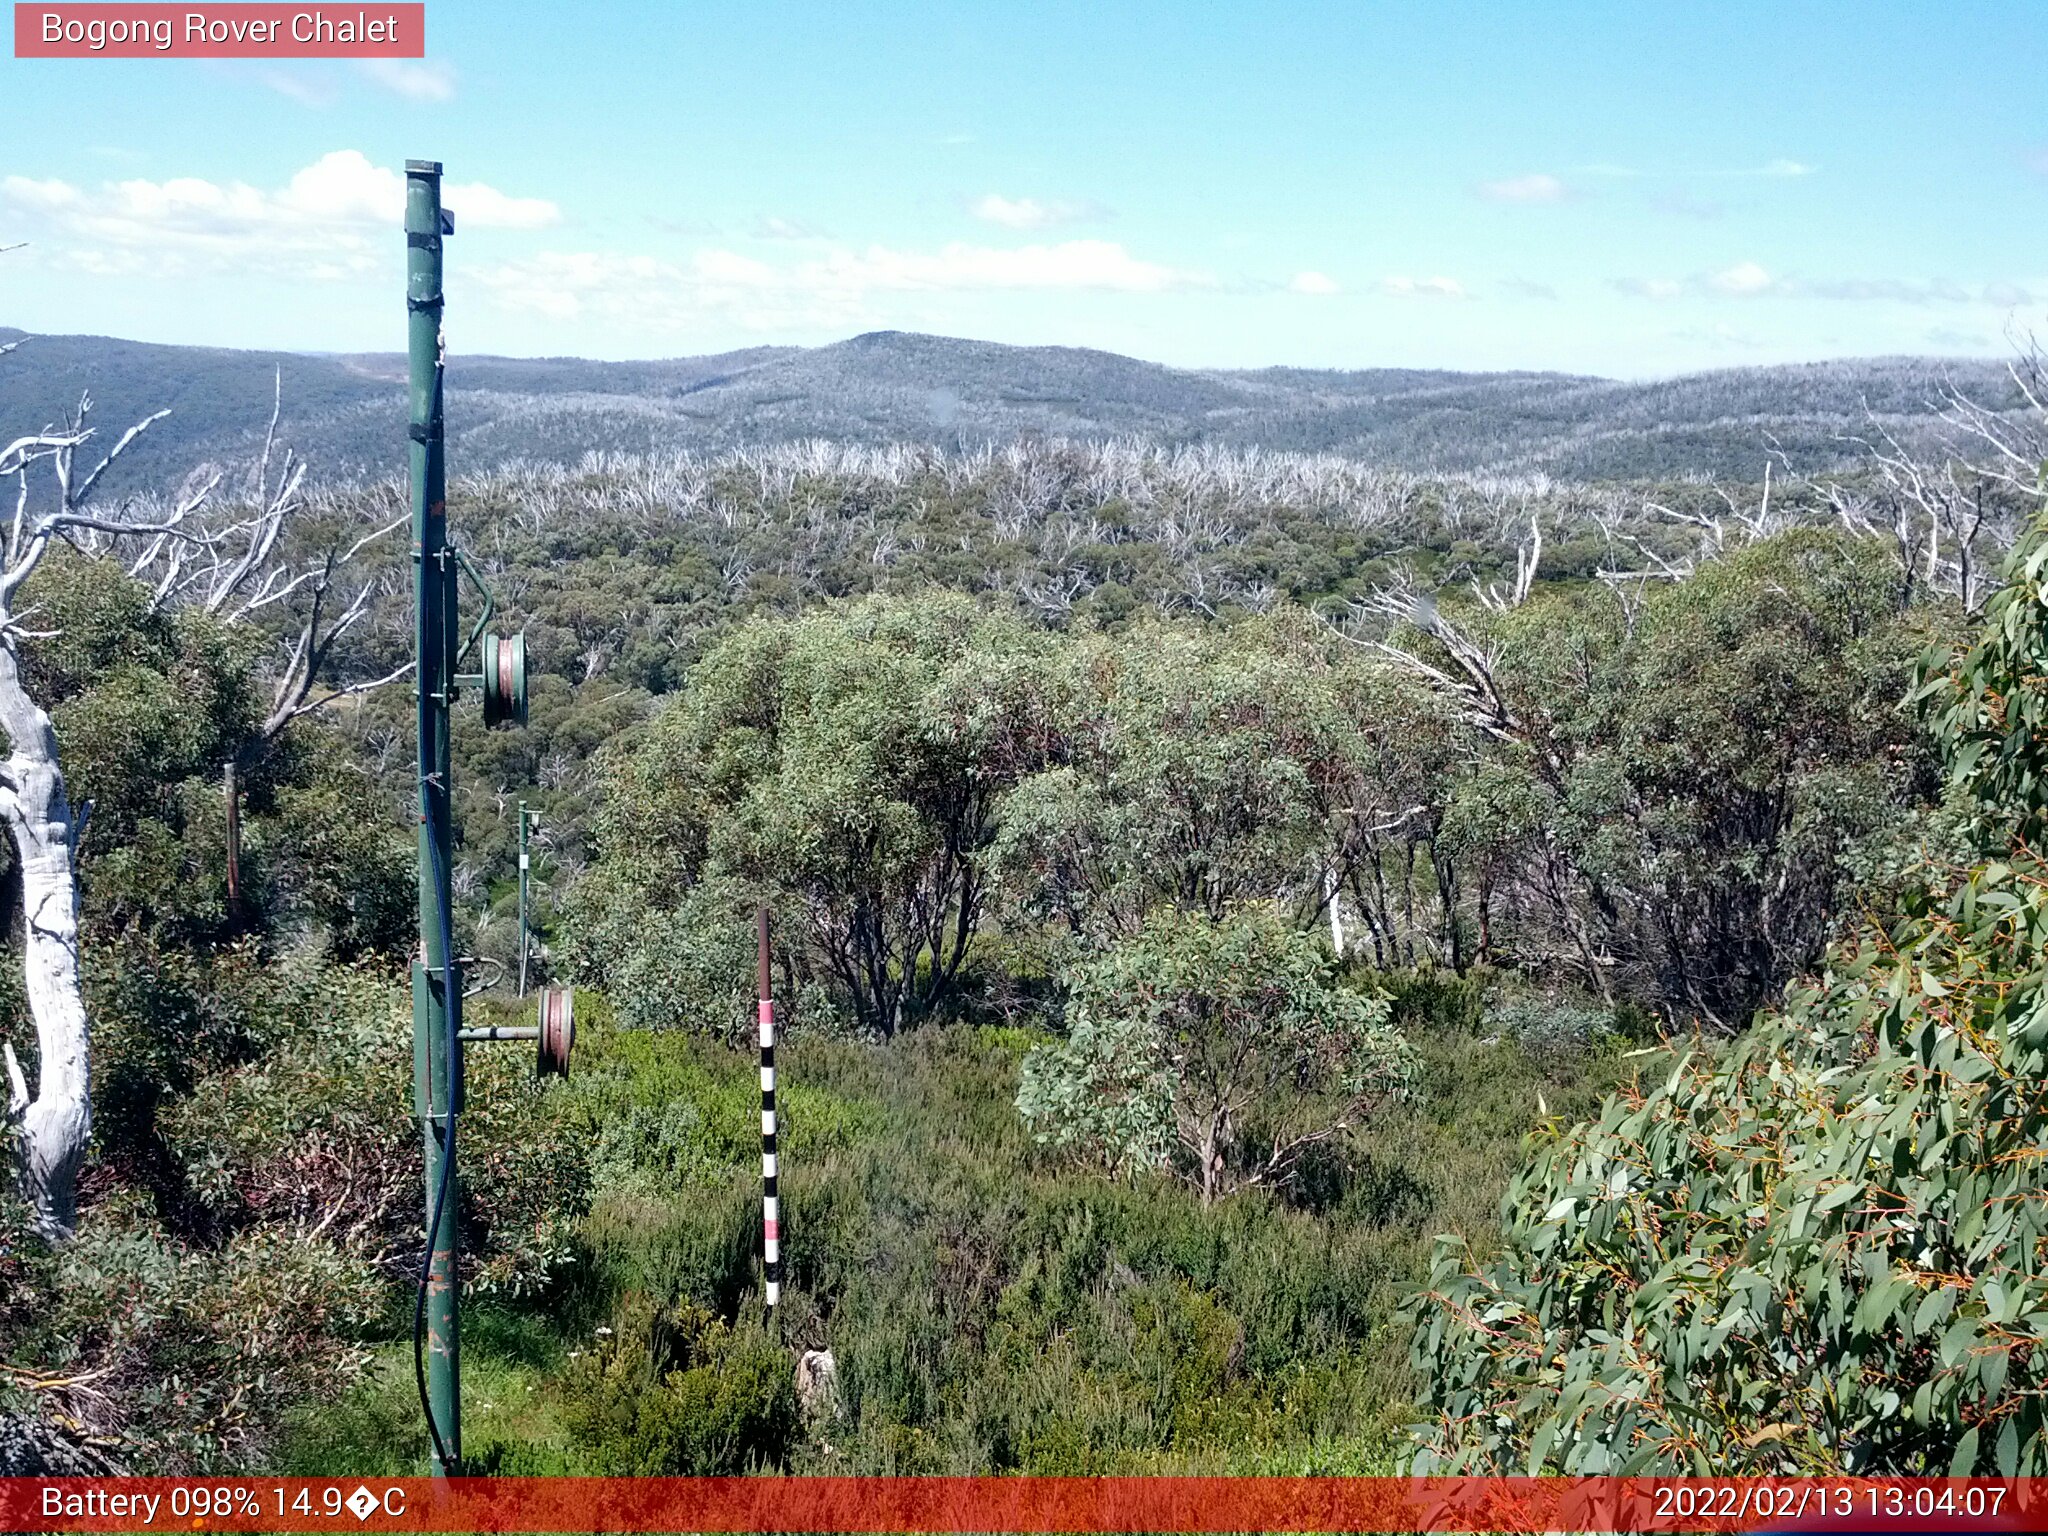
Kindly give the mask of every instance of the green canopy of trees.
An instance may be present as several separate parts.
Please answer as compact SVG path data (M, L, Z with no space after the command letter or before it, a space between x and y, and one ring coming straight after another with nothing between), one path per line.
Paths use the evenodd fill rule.
M798 936L782 991L827 1003L857 1027L883 1036L939 1012L1001 943L1033 936L1083 950L1135 933L1158 906L1209 914L1262 900L1377 965L1485 966L1574 979L1608 998L1733 1030L1820 954L1855 877L1890 857L1935 781L1902 701L1924 621L1900 610L1888 568L1861 546L1827 533L1792 532L1623 604L1602 589L1540 594L1521 607L1462 618L1484 660L1489 717L1451 687L1432 632L1402 633L1375 649L1292 607L1222 625L1146 619L1113 632L1047 633L954 596L872 597L787 620L758 619L712 647L640 745L610 753L594 872L576 896L571 948L582 979L611 987L630 1020L724 1028L736 1017L746 905L766 899Z
M1942 752L1967 853L1945 858L1938 841L1902 886L1893 911L1875 914L1830 952L1825 970L1727 1055L1690 1054L1662 1079L1610 1098L1595 1122L1547 1132L1504 1203L1504 1255L1480 1267L1462 1244L1445 1243L1416 1311L1415 1359L1434 1422L1422 1466L1510 1471L1727 1473L1849 1469L1940 1475L2039 1475L2047 1469L2048 1211L2039 1174L2048 1150L2048 869L2034 840L2047 799L2048 759L2035 726L2048 659L2048 519L2023 543L1974 647L1932 656L1917 694Z

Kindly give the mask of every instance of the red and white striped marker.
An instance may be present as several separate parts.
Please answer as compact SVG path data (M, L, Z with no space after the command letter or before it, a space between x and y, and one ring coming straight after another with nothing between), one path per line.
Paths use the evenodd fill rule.
M780 1256L777 1125L774 1054L774 1009L771 996L769 912L765 905L757 909L758 971L758 1013L762 1107L763 1242L766 1307L771 1313L779 1299L781 1267Z

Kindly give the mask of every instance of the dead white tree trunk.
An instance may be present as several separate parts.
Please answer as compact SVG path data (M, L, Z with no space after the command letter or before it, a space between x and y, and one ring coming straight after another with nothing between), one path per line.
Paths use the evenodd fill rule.
M23 624L33 611L18 606L22 589L54 541L146 534L188 538L181 525L205 495L178 504L162 521L130 523L97 518L82 510L104 471L156 417L131 428L82 482L74 478L74 453L92 434L85 424L89 397L64 429L20 438L0 450L0 481L15 477L19 489L0 571L0 730L7 738L8 755L0 764L0 819L6 823L23 884L25 994L38 1046L34 1091L10 1043L0 1044L8 1081L7 1120L16 1132L17 1177L38 1232L54 1242L69 1237L76 1223L76 1181L91 1139L90 1028L84 1001L80 960L77 850L85 816L75 816L64 783L58 740L48 713L29 693L21 676L19 641L41 635ZM58 493L50 509L30 513L28 471L39 460L54 467Z
M38 1230L52 1239L68 1235L75 1225L75 1183L90 1137L90 1044L82 992L78 935L79 902L75 869L76 827L61 771L56 735L48 715L24 689L11 635L0 646L0 725L12 749L0 768L0 803L21 873L25 924L25 991L37 1039L37 1088L33 1097L11 1044L2 1046L9 1083L9 1119L17 1126L20 1185Z

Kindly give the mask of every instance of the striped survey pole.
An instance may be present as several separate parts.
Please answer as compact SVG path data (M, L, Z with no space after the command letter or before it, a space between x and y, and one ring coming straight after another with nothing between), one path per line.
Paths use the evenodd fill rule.
M771 996L769 911L765 905L757 908L758 1015L762 1104L763 1242L766 1307L771 1315L779 1300L780 1262L777 1125L774 1054L774 1010Z

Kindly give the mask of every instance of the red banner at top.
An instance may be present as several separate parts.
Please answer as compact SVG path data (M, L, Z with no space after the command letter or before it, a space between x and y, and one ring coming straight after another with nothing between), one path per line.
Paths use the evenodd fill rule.
M170 4L70 3L15 3L14 53L17 58L423 58L425 51L425 6L421 3L384 4L373 0L368 4L293 5L264 3Z

